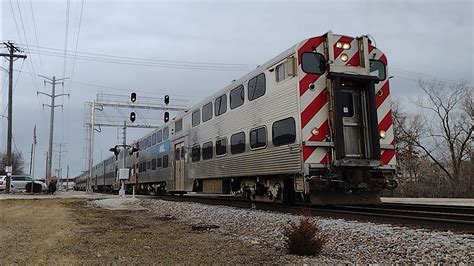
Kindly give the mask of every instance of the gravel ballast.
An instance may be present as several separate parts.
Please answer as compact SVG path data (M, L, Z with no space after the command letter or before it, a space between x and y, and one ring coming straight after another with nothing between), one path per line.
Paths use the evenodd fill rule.
M219 234L223 237L233 241L237 240L255 245L269 253L275 255L269 258L269 263L474 263L474 236L471 235L425 229L416 229L400 226L351 221L340 219L316 218L320 225L323 234L327 236L327 242L320 255L311 257L298 256L287 254L284 244L284 238L281 231L290 221L298 221L299 216L295 215L254 210L239 209L232 207L205 205L197 203L175 202L152 199L134 199L130 201L126 199L108 199L91 202L92 206L113 209L123 209L137 210L143 208L154 213L158 217L173 217L171 222L180 223L190 227L197 224L215 225L219 228L206 231L211 234Z

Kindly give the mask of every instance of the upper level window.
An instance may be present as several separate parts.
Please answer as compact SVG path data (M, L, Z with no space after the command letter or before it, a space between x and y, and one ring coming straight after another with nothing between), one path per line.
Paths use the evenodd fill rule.
M162 166L162 158L157 158L156 161L156 166L157 168L161 168Z
M153 133L152 136L152 145L155 145L156 143L156 133Z
M370 68L370 75L372 76L376 76L380 79L378 80L385 80L386 76L386 70L385 66L383 62L379 60L369 60Z
M250 147L253 149L261 148L266 146L267 142L267 134L265 126L257 129L250 131Z
M192 147L191 154L192 162L195 162L200 161L201 153L201 149L200 145L196 145Z
M242 105L244 102L244 87L245 86L241 85L240 86L230 91L230 108L233 109L237 107Z
M200 123L200 115L201 117L200 109L197 110L192 113L192 125L193 127L199 125Z
M150 147L151 145L151 137L150 135L147 139L147 147Z
M276 147L277 146L294 143L296 139L296 131L295 122L294 118L290 117L285 119L274 122L272 128L272 137L273 143Z
M287 75L287 62L286 62L279 65L275 68L275 77L277 82L279 82L285 79L286 79Z
M203 160L213 159L213 145L212 141L209 142L207 142L202 145L202 154Z
M205 122L211 119L212 117L212 102L209 103L203 106L202 111L202 121Z
M249 80L248 85L248 99L251 101L260 97L264 95L266 90L266 86L265 75L266 74L262 73L257 76Z
M226 112L227 108L227 99L226 94L224 94L216 99L215 102L214 106L215 108L215 115L218 116Z
M225 155L227 152L227 139L225 138L221 139L216 141L216 155Z
M325 60L323 55L319 53L306 52L304 53L303 53L301 58L302 62L301 63L302 69L305 73L318 74L323 74L326 70Z
M231 136L231 153L233 154L237 154L245 152L245 133L243 132L239 132L241 133L237 133Z
M169 128L167 127L166 126L163 130L163 140L167 140L169 137Z
M161 130L157 132L156 142L159 143L162 141L162 130Z
M176 133L180 132L183 128L182 123L182 119L180 119L176 121L175 124L175 131Z

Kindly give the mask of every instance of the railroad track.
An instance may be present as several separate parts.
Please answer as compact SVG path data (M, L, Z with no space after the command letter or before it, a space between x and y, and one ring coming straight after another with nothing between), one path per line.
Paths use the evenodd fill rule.
M441 205L384 203L377 205L362 205L358 206L348 205L322 206L302 205L296 205L292 206L261 202L250 202L241 198L214 196L186 196L159 196L164 200L193 202L207 204L229 206L241 208L250 208L268 211L272 211L297 214L305 213L310 215L319 216L378 223L386 223L398 225L410 226L418 228L430 228L474 234L474 207Z

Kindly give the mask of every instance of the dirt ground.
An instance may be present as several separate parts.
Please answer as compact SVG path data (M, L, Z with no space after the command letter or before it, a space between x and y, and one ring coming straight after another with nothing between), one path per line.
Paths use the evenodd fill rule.
M261 263L276 262L275 254L266 254L255 246L237 241L224 240L217 234L206 232L193 231L190 227L178 224L174 221L165 221L146 211L114 211L87 207L87 200L81 199L45 199L41 200L0 200L0 263L37 264L122 263L126 264L177 263Z

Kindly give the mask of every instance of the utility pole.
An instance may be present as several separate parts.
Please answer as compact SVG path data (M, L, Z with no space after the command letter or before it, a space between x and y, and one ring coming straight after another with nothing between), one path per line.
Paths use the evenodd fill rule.
M8 106L8 115L7 122L8 120L7 139L7 158L5 167L6 177L6 192L10 194L11 182L11 177L13 168L12 167L12 122L13 88L13 63L16 59L21 58L26 59L26 55L15 54L15 52L21 52L18 48L14 46L14 44L10 42L4 42L3 44L6 46L10 53L0 53L0 56L6 57L9 61L9 83Z
M51 180L52 172L52 158L53 146L54 124L54 109L57 107L62 107L62 105L55 105L55 98L58 97L67 95L69 98L69 94L56 94L55 88L56 84L62 83L63 85L63 80L68 79L66 78L58 79L54 76L50 78L44 76L40 76L46 79L44 82L45 84L47 83L52 84L52 93L48 94L43 92L37 92L38 96L40 94L47 96L51 98L51 105L43 104L43 107L46 106L50 107L51 110L50 115L50 123L49 142L48 157L48 161L46 171L46 182L48 185Z
M89 132L89 156L88 167L89 171L88 172L88 176L86 182L86 194L91 194L92 192L91 186L92 178L93 163L94 139L94 126L95 110L96 106L95 105L95 101L92 102L91 109L90 125Z
M69 165L67 165L67 169L66 184L66 192L68 192L68 188L69 178Z

